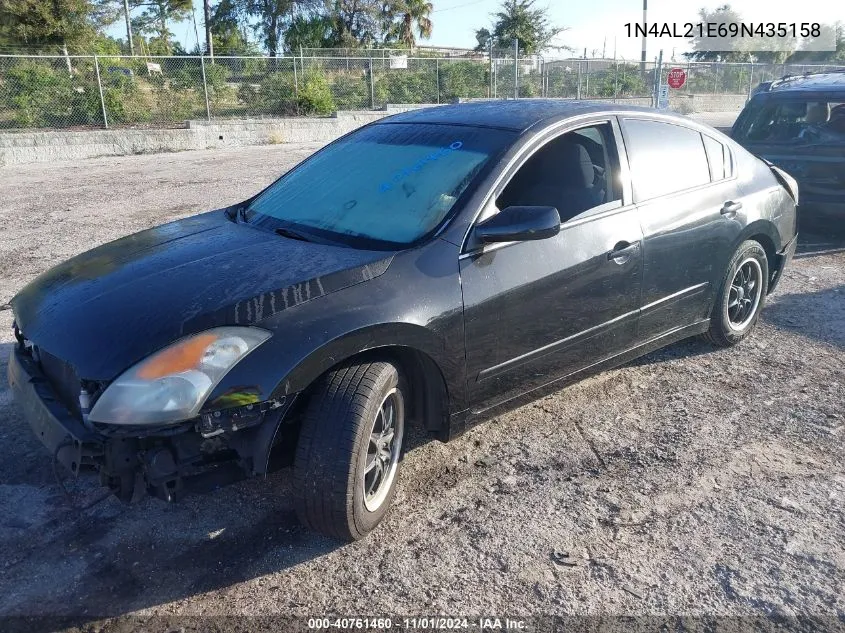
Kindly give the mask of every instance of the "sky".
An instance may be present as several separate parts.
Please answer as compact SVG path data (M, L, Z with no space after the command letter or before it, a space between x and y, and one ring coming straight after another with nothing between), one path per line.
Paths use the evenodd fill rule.
M613 57L615 51L621 59L640 59L641 39L633 36L629 37L624 24L642 22L642 0L535 0L535 7L548 8L551 24L568 29L556 38L554 44L573 47L579 57L586 51L587 57L602 56ZM648 22L676 23L697 22L699 8L713 9L728 1L746 22L797 22L818 21L832 23L845 17L840 4L829 0L803 0L799 3L765 0L648 0ZM500 0L431 0L434 4L432 37L420 44L473 48L476 44L475 31L483 27L491 28L494 20L493 15L500 5ZM662 48L665 59L683 60L682 53L689 50L689 42L681 38L648 38L647 43L647 58L652 60ZM179 40L190 50L195 46L196 38L192 22L188 21L171 27ZM194 0L200 36L203 39L202 0ZM125 38L124 26L119 22L110 28L109 34ZM570 56L565 50L554 56Z

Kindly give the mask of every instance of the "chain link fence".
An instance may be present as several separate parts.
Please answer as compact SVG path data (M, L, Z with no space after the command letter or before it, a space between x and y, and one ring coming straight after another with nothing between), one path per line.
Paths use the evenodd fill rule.
M188 120L327 115L338 110L367 110L384 108L386 104L436 104L468 99L551 97L569 99L602 99L651 105L656 83L657 64L619 59L574 59L457 57L411 57L404 55L327 55L322 54L290 57L219 57L37 56L0 56L0 130L20 129L184 126ZM777 64L682 63L663 63L660 84L672 68L681 67L688 74L684 87L671 91L676 109L683 111L684 99L703 96L734 95L741 102L757 84L790 74L830 70L835 66L793 66Z

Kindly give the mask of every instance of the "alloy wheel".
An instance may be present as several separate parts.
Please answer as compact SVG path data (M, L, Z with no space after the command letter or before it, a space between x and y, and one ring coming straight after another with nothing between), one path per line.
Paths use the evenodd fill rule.
M364 504L367 510L374 512L382 505L390 490L396 475L401 448L404 428L404 404L401 393L397 388L393 388L385 396L377 411L370 431L363 476Z
M762 270L758 261L754 257L749 257L740 264L731 283L726 305L727 319L729 325L732 330L739 331L745 329L755 316L761 298L762 280Z

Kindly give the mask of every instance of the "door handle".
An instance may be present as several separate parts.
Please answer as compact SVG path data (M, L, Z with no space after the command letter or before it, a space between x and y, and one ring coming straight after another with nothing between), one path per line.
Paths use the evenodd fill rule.
M639 242L631 243L623 241L616 244L612 250L607 255L608 260L621 264L625 263L633 255L639 250Z
M741 202L726 201L721 209L720 214L728 216L732 216L736 214L743 206Z

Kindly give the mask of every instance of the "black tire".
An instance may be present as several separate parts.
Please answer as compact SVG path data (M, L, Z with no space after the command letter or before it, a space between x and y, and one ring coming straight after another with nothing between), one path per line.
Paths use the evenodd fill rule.
M306 407L294 461L295 507L300 521L309 528L334 538L349 541L361 539L377 526L389 508L395 493L405 425L405 403L409 402L407 389L397 368L388 362L373 362L346 366L329 372L317 386ZM383 441L387 434L372 442L373 434L383 426L387 417L394 418L393 442L390 446L390 465L380 472L386 477L377 495L368 495L364 487L375 484L377 473L386 466L376 443ZM393 415L381 410L382 405L393 408Z
M749 336L755 327L764 304L768 288L769 273L767 256L762 246L757 241L747 240L741 244L731 259L712 311L709 331L703 336L713 344L722 347L729 347L737 344ZM740 269L755 277L754 297L749 300L750 294L746 289L747 286L738 275ZM750 301L743 312L740 302Z

